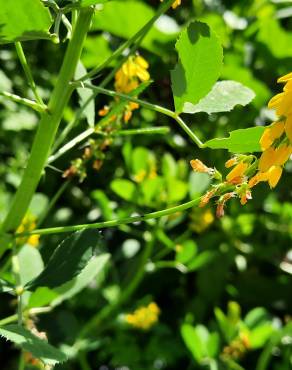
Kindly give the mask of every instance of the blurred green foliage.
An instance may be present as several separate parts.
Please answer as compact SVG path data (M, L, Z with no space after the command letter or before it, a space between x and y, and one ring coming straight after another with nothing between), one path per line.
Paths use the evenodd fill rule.
M197 208L161 219L106 229L100 233L102 241L97 255L77 278L57 289L39 288L33 293L25 293L24 303L29 308L51 305L55 310L38 316L36 324L40 331L45 331L51 343L65 352L70 361L59 365L55 369L110 369L151 370L155 369L286 370L292 368L291 284L292 264L292 225L291 178L292 166L289 162L280 184L271 192L266 185L259 185L253 194L253 199L244 207L231 200L224 218L215 220L213 205L206 209ZM267 124L273 120L273 113L266 108L268 99L280 89L276 85L277 77L292 70L292 4L288 1L251 0L241 1L219 0L182 0L182 6L160 18L142 43L139 52L150 64L149 70L154 83L143 92L145 98L166 107L173 107L169 75L176 62L175 42L181 28L194 19L206 22L219 37L224 49L224 64L220 78L237 81L252 89L256 95L251 104L226 113L186 115L185 120L203 141L226 136L233 130ZM79 224L109 220L162 209L196 198L205 192L209 184L208 176L191 172L189 160L198 157L210 166L223 170L228 154L226 150L198 150L166 116L140 108L123 128L143 128L166 125L172 130L166 135L117 136L105 152L103 166L98 172L88 166L84 182L73 179L43 222L42 226ZM0 157L0 221L4 217L12 196L19 184L28 156L38 119L36 114L0 96ZM82 56L83 65L89 70L104 61L121 42L131 36L152 17L158 5L157 0L145 1L109 1L103 10L97 11ZM34 41L23 44L42 97L46 101L55 83L64 48L49 41ZM29 210L40 220L50 201L65 181L61 175L70 165L70 161L82 155L84 142L47 167ZM24 283L37 277L63 237L53 235L41 237L39 250L27 245L20 253ZM31 97L13 46L5 44L0 51L0 89ZM148 331L138 331L125 323L124 314L155 300L161 311L159 322ZM17 359L15 348L1 340L0 354L2 369L16 369ZM109 306L113 313L85 337L79 336L89 319ZM146 262L140 284L121 304L115 305L129 286L144 256ZM0 316L4 318L15 313L16 303L9 293L1 295ZM72 120L80 98L75 94L62 122L62 129ZM68 135L67 142L88 128L88 114ZM13 284L13 276L3 263L0 278ZM99 95L95 101L95 112L112 101ZM96 78L97 83L105 76L109 69ZM143 254L152 242L151 254Z

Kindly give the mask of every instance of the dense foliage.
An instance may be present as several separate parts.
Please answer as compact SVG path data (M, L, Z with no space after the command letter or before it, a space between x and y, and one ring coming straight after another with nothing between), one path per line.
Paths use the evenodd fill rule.
M244 1L210 0L175 1L143 0L0 0L0 156L0 300L0 356L2 369L48 369L151 370L155 369L268 370L287 370L292 368L291 280L292 268L292 212L291 191L292 93L292 6L289 0L248 0ZM283 89L276 81L283 75L284 94L268 101Z

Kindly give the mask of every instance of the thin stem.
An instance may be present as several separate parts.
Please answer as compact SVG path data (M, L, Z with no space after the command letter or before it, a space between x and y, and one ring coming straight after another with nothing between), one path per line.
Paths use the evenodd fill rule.
M31 314L32 316L35 315L42 314L50 312L52 309L52 307L48 306L49 307L44 307L32 308L28 310L23 312L24 317L26 315L30 316ZM16 322L18 319L18 315L16 314L9 316L1 320L0 321L0 326L3 326L12 322Z
M105 95L113 97L118 97L130 101L135 102L144 107L158 112L170 117L174 119L180 126L190 138L199 148L203 148L204 144L201 141L186 124L180 116L176 113L168 109L155 104L150 103L134 97L111 90L105 89L99 86L95 86L91 84L87 83L79 82L72 82L72 86L80 88L79 87L92 89L93 91L97 91Z
M41 97L38 93L36 85L34 80L29 66L26 59L22 46L20 42L16 42L15 45L16 51L21 64L25 74L28 82L32 90L36 100L40 105L45 106L45 105Z
M195 206L199 204L200 198L195 199L177 206L158 211L153 212L141 215L108 221L89 224L85 224L69 226L57 227L40 229L36 229L32 231L28 232L15 234L15 237L19 237L37 234L42 235L54 234L61 233L72 232L87 229L100 229L112 227L137 222L142 222L147 220L159 218L173 214L177 212L181 212L185 210Z
M93 8L86 8L81 10L72 39L69 42L61 70L55 87L52 93L48 106L48 113L44 113L40 122L38 128L33 144L30 157L20 185L15 195L7 215L2 225L1 232L14 231L21 222L25 214L42 175L54 139L65 108L72 93L72 88L69 83L72 79L78 62L80 57L84 41L92 18L93 12ZM5 246L0 247L0 256L3 254Z
M106 134L101 131L97 131L96 132L94 128L90 128L80 134L60 148L56 153L49 157L48 164L53 162L71 149L84 140L94 133L106 136L120 136L143 135L166 134L171 130L166 126L162 126L160 127L146 128L140 129L118 130L110 134Z
M47 110L47 106L46 105L42 105L32 100L20 97L20 96L4 91L0 91L0 95L10 100L11 101L22 104L29 107L30 108L34 109L34 110L42 113L46 111Z
M110 64L112 60L113 60L123 53L123 51L127 49L141 37L145 34L148 33L149 30L158 18L165 12L169 9L173 2L173 0L169 0L165 2L164 2L157 11L155 15L134 35L123 44L105 61L100 65L95 68L82 77L75 81L84 81L96 75L102 70Z

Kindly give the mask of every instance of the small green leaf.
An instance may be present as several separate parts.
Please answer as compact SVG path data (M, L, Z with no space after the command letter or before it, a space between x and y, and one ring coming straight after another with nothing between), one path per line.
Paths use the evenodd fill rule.
M175 68L171 73L172 88L173 92L176 112L180 113L184 111L185 103L195 104L209 92L219 77L223 59L223 51L219 40L207 24L200 22L191 22L188 27L183 30L176 44L176 49L178 53L179 59Z
M189 262L189 261L193 259L197 252L197 247L196 243L192 240L187 240L180 245L179 245L176 251L176 261L181 262L179 263L185 264Z
M9 292L13 290L13 285L11 284L7 281L3 279L0 279L0 293Z
M136 193L136 187L134 183L129 180L125 179L116 179L111 182L110 186L112 190L113 191L119 196L125 200L129 201L134 199L134 197Z
M19 346L24 350L29 352L36 358L40 359L44 364L49 365L54 365L58 363L66 361L66 356L60 351L56 348L52 346L48 343L46 341L42 340L34 335L29 331L23 327L16 325L8 325L0 328L0 336L1 336Z
M240 83L235 81L220 81L215 84L210 92L204 97L195 105L189 103L185 103L184 108L184 113L192 113L205 112L209 114L214 113L231 111L236 105L240 105L244 106L251 102L255 96L254 92Z
M206 351L205 344L199 334L196 327L194 327L188 324L183 324L181 328L181 334L186 346L192 354L195 360L199 363L201 363L206 355Z
M44 7L42 1L38 0L14 0L12 1L0 0L0 44L8 43L18 41L41 39L49 39L49 29L52 23L52 21L49 10Z
M94 127L95 121L95 102L93 98L87 105L83 112L83 113L86 118L87 122L90 127ZM83 106L91 96L93 92L89 89L83 88L77 88L77 92L79 96L79 102L80 106ZM75 78L76 80L84 76L87 72L86 68L85 68L81 62L82 61L79 61L75 72Z
M212 149L227 149L233 153L245 153L260 152L261 148L259 142L265 128L261 126L255 127L245 129L241 129L235 130L231 132L228 138L216 138L208 141L203 145Z
M217 252L211 251L206 250L197 255L190 263L189 261L188 267L187 265L189 271L194 271L206 266L208 264L212 261L217 257Z
M26 289L33 290L41 286L52 288L59 286L71 280L81 272L94 255L100 239L100 234L95 230L88 229L86 230L79 231L71 235L63 241L61 242L52 255L45 268L37 277L26 284Z

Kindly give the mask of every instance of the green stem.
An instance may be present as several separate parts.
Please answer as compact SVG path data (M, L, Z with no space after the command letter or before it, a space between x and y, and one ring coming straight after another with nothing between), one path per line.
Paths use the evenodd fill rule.
M65 108L72 93L72 88L69 83L72 79L81 54L83 44L92 18L93 12L92 8L81 9L73 36L69 43L57 82L48 105L48 113L43 114L42 118L38 126L38 129L33 144L30 157L20 185L15 195L11 206L2 226L2 231L6 232L15 230L21 222L28 208L30 202L39 182L50 151L51 147ZM0 257L3 252L3 246L0 250Z
M28 82L32 90L36 100L40 105L45 106L45 105L42 99L38 93L36 85L34 80L29 66L26 59L22 46L20 42L16 42L15 45L16 51L21 64L25 74Z
M100 65L95 68L82 77L75 81L84 81L95 76L96 75L102 70L110 64L112 60L113 60L123 53L123 51L127 49L141 37L145 34L148 33L149 30L158 18L169 9L173 2L173 0L169 0L165 2L164 2L157 11L155 15L147 22L145 26L140 29L136 34L129 39L116 50L115 51L109 58Z
M0 95L14 102L22 104L37 111L42 113L46 111L47 110L47 106L46 105L42 105L32 100L20 97L20 96L4 91L0 91Z
M125 218L108 221L89 224L85 224L69 226L57 227L40 229L36 229L32 231L23 233L15 234L15 237L19 237L37 234L42 235L54 234L61 233L72 232L81 230L86 229L99 229L113 227L121 225L126 224L137 222L142 222L147 220L159 218L183 211L199 204L201 197L187 202L180 205L169 208L162 210L149 213L138 216L134 216Z
M105 307L90 319L83 327L79 335L79 339L87 336L93 329L96 333L98 327L102 324L102 322L117 311L120 306L126 302L135 291L139 285L143 278L145 274L145 266L147 262L151 255L153 248L155 239L152 237L147 243L144 251L142 255L139 263L136 269L136 272L131 280L130 284L124 289L119 298L116 302L112 304Z
M120 136L143 135L162 134L166 134L170 131L168 127L162 126L163 127L158 127L138 129L120 130L116 131L109 135L101 131L97 131L96 132L94 128L90 128L80 134L60 148L57 152L50 156L47 163L51 163L53 162L71 149L84 140L94 133L106 136Z
M142 106L151 110L153 110L163 114L170 117L174 119L191 139L199 148L203 148L204 144L201 141L186 124L180 116L176 113L168 109L155 104L150 103L134 97L111 90L105 89L99 86L94 86L88 83L78 82L72 82L72 86L80 88L79 87L92 89L93 91L97 91L105 95L113 97L118 97L130 101L137 103Z

